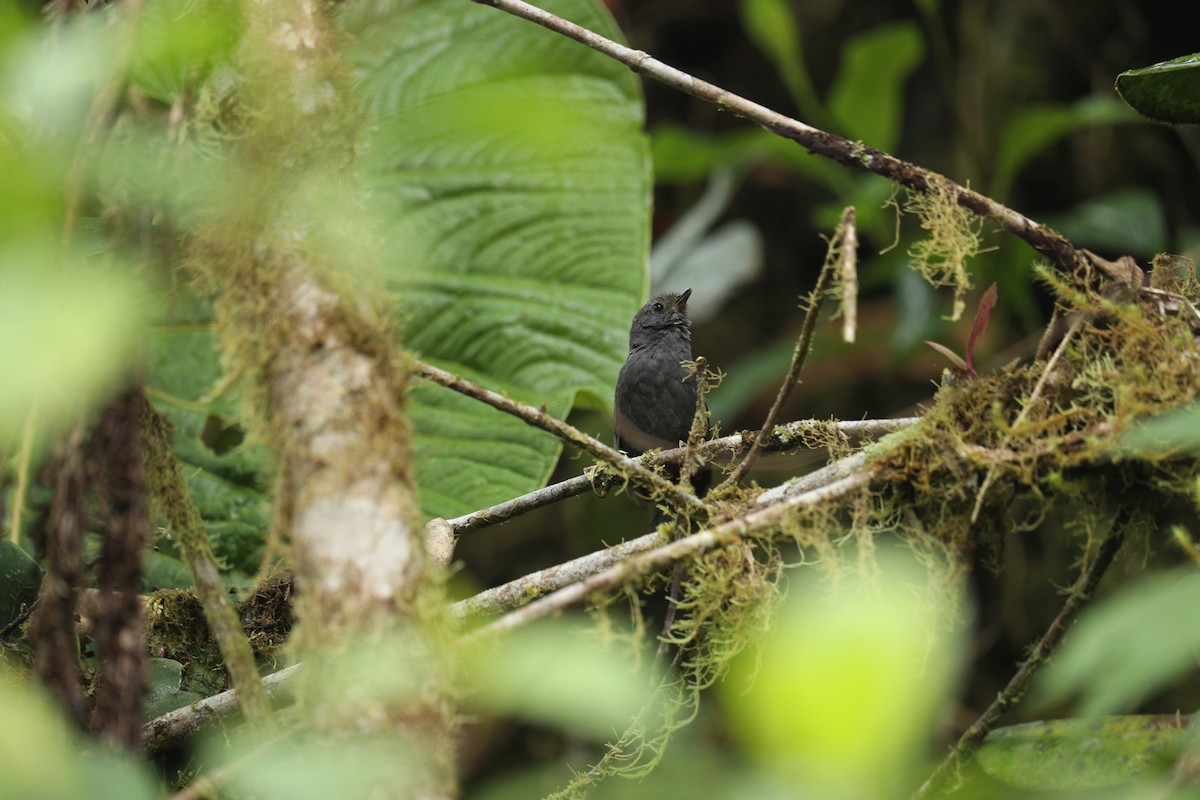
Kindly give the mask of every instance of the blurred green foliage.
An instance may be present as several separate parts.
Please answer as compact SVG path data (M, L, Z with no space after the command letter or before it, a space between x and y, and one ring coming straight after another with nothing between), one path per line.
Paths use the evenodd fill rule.
M176 426L176 447L230 583L245 583L257 568L271 514L272 453L254 438L237 385L225 385L208 306L171 284L173 272L109 227L104 195L137 206L134 228L171 238L203 218L221 185L253 183L226 161L217 129L238 81L222 63L239 45L240 18L234 3L152 0L132 33L132 51L123 55L117 5L64 21L51 36L14 4L0 4L0 453L9 453L31 425L50 439L143 365L154 401ZM371 130L364 143L371 209L387 238L381 259L399 300L405 341L428 358L562 415L575 403L602 408L625 346L628 317L645 292L650 183L639 85L625 70L551 34L471 4L436 1L350 3L344 11ZM732 741L680 733L664 763L642 784L602 784L596 797L905 797L938 749L933 745L968 657L953 607L935 601L938 576L884 556L876 579L833 588L799 579L768 640L715 692L732 723ZM465 707L482 716L506 715L580 743L587 755L648 700L650 679L626 644L602 649L573 623L557 620L531 628L462 664ZM911 20L886 21L846 37L829 81L810 75L800 16L784 0L747 0L739 5L745 35L771 63L802 117L885 150L900 147L917 108L907 101L914 77L937 53L936 37ZM714 201L696 206L688 249L750 265L762 232L738 228L736 247L722 250L720 218L753 169L764 167L818 187L812 203L796 213L823 230L851 203L875 249L891 243L897 229L885 180L845 171L759 129L716 133L664 122L651 131L655 175L660 184L711 181ZM1047 702L1079 697L1088 716L1128 710L1196 668L1195 575L1162 575L1095 608L1068 637L1041 690ZM413 394L418 478L426 514L461 514L543 483L560 445L471 402L424 385ZM152 797L155 783L139 768L76 738L36 687L0 671L0 795L19 797ZM386 741L346 748L299 737L264 752L234 779L233 791L316 798L346 793L420 765L421 747ZM1001 201L1067 137L1134 119L1112 96L1098 95L1019 107L998 128L977 185ZM1159 194L1134 186L1102 192L1046 218L1077 243L1150 255L1174 241ZM937 325L939 299L904 264L913 232L902 229L898 247L863 264L862 287L892 293L898 314L886 327L893 350L901 353ZM326 687L357 703L414 693L425 678L417 649L402 644L349 650L326 674ZM999 732L980 756L989 775L1014 787L1052 787L1031 781L1038 753L1064 739L1064 725ZM97 93L115 71L139 88L151 112L97 152L83 150ZM792 345L781 339L729 366L721 417L732 418L780 375ZM980 280L997 277L1006 309L1037 319L1024 248L980 257ZM1146 424L1115 456L1197 447L1195 409ZM155 661L147 713L195 700L176 662ZM168 538L146 563L148 586L181 586L190 581ZM1103 760L1141 758L1148 745L1119 724L1104 723ZM168 116L198 97L208 115L178 141L163 142ZM550 6L610 34L617 30L598 2L565 0ZM471 796L528 797L533 773L498 780ZM735 297L738 280L708 283L710 305ZM2 561L29 576L31 561L13 546ZM245 753L218 741L207 758L215 764ZM1072 766L1091 780L1105 766L1089 760ZM1055 776L1055 790L1093 786ZM0 622L9 623L27 601L23 594ZM69 208L79 221L63 236ZM920 4L934 18L940 3Z

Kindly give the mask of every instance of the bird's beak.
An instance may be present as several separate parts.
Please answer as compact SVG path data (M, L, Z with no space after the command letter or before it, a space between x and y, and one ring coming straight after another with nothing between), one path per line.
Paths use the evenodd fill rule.
M687 288L678 296L677 305L678 308L685 308L688 300L692 291L692 288Z

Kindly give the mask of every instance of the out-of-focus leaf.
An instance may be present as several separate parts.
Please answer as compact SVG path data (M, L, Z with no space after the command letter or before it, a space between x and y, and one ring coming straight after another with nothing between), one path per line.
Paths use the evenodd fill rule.
M1045 222L1077 245L1103 252L1108 251L1150 256L1167 248L1167 233L1160 200L1149 189L1129 188L1115 191L1080 204L1066 213L1047 218Z
M138 18L133 55L132 76L136 84L151 97L167 104L175 103L190 79L194 86L204 79L214 61L230 51L236 43L240 33L237 5L229 0L150 0L142 10Z
M143 715L145 720L150 720L176 709L201 700L204 696L195 692L181 691L183 665L177 661L165 658L150 658L147 667L147 685L143 700Z
M49 26L16 41L0 57L0 102L33 130L38 131L37 144L62 159L51 174L65 174L71 163L75 148L98 84L117 60L117 26L111 25L110 9L100 8L93 13L66 15L50 30Z
M934 289L914 271L903 265L896 273L896 293L898 312L898 321L890 336L889 345L893 352L905 352L931 333L937 324L938 316L935 312L936 293Z
M1123 100L1145 117L1158 121L1175 124L1200 124L1200 52L1122 73L1117 77L1116 88Z
M921 33L917 25L909 20L883 25L852 38L843 46L841 66L830 92L829 109L845 128L846 135L878 149L893 150L898 138L904 110L904 84L924 58L925 50Z
M629 321L646 294L650 178L639 85L624 67L557 35L493 10L454 0L391 3L369 0L344 6L343 20L357 40L351 51L363 104L375 117L365 164L383 234L388 275L398 300L404 345L432 362L563 416L579 395L606 406L626 350ZM532 489L544 482L562 449L557 439L437 386L419 386L410 396L418 488L425 513L452 517ZM620 36L603 6L591 0L555 0L547 8L606 36Z
M764 161L787 168L840 192L852 190L855 184L853 174L825 159L811 154L795 143L759 128L746 129L715 135L671 125L660 125L652 132L652 152L656 179L660 182L689 182L703 179L717 169Z
M1054 661L1040 673L1035 689L1035 699L1044 703L1057 702L1079 695L1079 716L1091 718L1128 709L1196 667L1200 651L1200 616L1194 612L1200 605L1200 576L1193 571L1155 575L1103 602L1087 608L1067 636Z
M126 264L64 263L39 247L0 247L0 368L5 376L0 385L0 443L16 441L30 412L36 413L39 425L54 432L91 406L102 401L128 370L144 330L147 289Z
M649 699L649 681L646 672L633 669L629 656L612 648L602 649L597 642L581 638L587 634L577 625L558 620L524 628L497 641L484 644L467 659L468 683L472 688L472 700L484 709L565 731L573 735L602 740L616 730L622 730Z
M999 200L1005 200L1018 174L1030 161L1052 143L1079 128L1091 125L1110 125L1137 121L1137 117L1114 98L1103 96L1088 96L1070 105L1035 105L1015 109L1005 122L1001 132L994 176L988 195Z
M1096 721L1074 720L1041 721L1000 728L990 732L975 758L987 775L1012 787L1032 791L1079 791L1115 786L1162 771L1185 745L1188 720L1177 715L1114 717Z
M20 547L6 539L0 541L0 629L5 628L31 606L37 596L41 584L42 570Z
M788 88L801 114L812 124L823 127L827 124L827 118L814 89L804 61L801 37L797 21L791 6L786 0L741 0L740 7L742 24L751 40L775 65Z
M714 231L710 228L726 209L737 188L738 179L730 169L715 171L704 194L656 243L651 253L651 293L692 287L693 293L688 305L689 314L694 322L702 322L716 314L734 290L754 276L761 267L763 252L762 236L754 225L742 220L732 220Z
M954 594L946 580L920 567L906 554L882 550L878 581L844 575L839 592L815 585L794 586L762 650L754 689L744 693L744 681L755 673L755 657L741 657L721 689L735 731L749 753L796 787L801 797L892 797L897 785L909 785L926 756L935 721L955 682L962 649L961 637L946 632L955 611L943 603ZM915 587L939 589L921 597Z
M15 682L7 675L0 679L0 708L4 709L3 722L0 726L0 795L6 798L54 798L58 800L81 800L117 798L124 800L150 800L158 795L153 782L137 764L119 753L85 748L63 718L59 709L37 684Z
M1193 404L1141 422L1121 436L1114 447L1117 452L1131 456L1157 456L1200 451L1200 405Z
M227 784L234 796L257 797L277 796L300 800L327 800L334 797L357 798L377 796L383 786L391 796L420 796L417 788L428 788L430 779L424 776L441 752L416 752L420 746L431 748L447 746L442 742L416 742L413 737L397 738L357 736L350 740L297 736L288 737L257 755L252 768L231 770ZM219 763L225 752L214 746L208 756L208 763ZM233 750L248 748L235 744Z

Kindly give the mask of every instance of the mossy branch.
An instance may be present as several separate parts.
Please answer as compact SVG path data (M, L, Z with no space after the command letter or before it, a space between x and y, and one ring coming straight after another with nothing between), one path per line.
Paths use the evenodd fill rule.
M147 486L174 530L183 551L184 558L195 580L197 594L202 604L209 627L222 655L226 670L234 687L238 689L238 704L248 719L265 722L269 719L270 709L249 643L233 608L210 549L203 518L191 498L171 448L171 437L167 422L143 398L142 421L145 443L145 465Z
M235 714L239 708L238 692L233 688L181 708L169 712L146 723L143 727L143 750L149 756L154 756L178 746L198 733ZM292 683L301 667L297 663L271 674L261 680L266 697L277 705L284 705L293 699Z
M780 524L790 514L801 508L816 506L844 496L870 483L871 473L864 471L849 476L824 487L787 499L777 504L745 515L679 539L621 562L582 581L560 589L498 619L472 633L472 639L503 633L587 601L598 594L620 587L683 559L692 558L714 548L724 546L743 537Z

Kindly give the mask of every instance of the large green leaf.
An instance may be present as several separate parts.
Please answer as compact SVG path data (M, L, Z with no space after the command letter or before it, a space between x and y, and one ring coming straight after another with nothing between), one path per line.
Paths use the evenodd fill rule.
M1158 121L1177 124L1200 124L1200 52L1139 69L1123 72L1117 78L1116 89L1124 100L1142 115Z
M365 164L382 230L389 279L401 308L403 344L428 360L562 416L580 394L591 404L607 404L625 350L628 322L646 291L650 175L639 85L623 67L567 39L494 10L455 0L376 0L346 6L342 19L358 41L352 49L363 106L374 115ZM558 441L473 401L465 401L436 386L418 386L409 397L415 432L416 471L423 509L430 515L455 516L535 488L546 479L561 449ZM594 0L558 0L547 8L607 36L618 36L610 17Z

